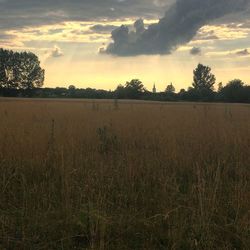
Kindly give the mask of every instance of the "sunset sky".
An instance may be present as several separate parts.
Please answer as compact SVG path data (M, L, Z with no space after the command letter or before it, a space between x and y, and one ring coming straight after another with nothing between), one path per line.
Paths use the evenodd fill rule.
M192 84L192 71L199 62L211 66L217 78L217 82L226 83L229 79L240 78L250 84L250 0L90 0L0 0L0 47L7 49L32 51L38 55L46 72L45 86L49 87L74 85L83 88L89 87L101 89L115 89L118 84L122 84L131 79L136 78L141 79L147 88L151 90L154 82L160 92L172 81L177 89L186 88ZM144 19L144 26L141 20L134 26L134 22L138 19ZM130 33L125 27L120 25L125 25L129 27ZM113 40L110 33L115 30L113 34Z

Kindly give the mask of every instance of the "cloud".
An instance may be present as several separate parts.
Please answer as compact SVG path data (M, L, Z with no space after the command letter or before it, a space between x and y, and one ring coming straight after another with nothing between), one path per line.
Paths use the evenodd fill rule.
M113 30L117 28L118 28L118 26L112 25L104 25L96 24L98 25L94 25L90 27L90 30L97 33L105 33L103 34L109 33Z
M206 55L206 56L211 57L220 57L224 59L226 58L224 57L236 59L238 56L238 58L243 57L243 58L245 57L249 57L250 55L249 48L245 48L247 49L243 49L237 50L238 49L232 50L216 51L207 52Z
M64 54L61 49L61 48L55 45L54 48L49 51L46 52L46 53L48 56L48 58L55 58L62 57Z
M63 32L63 29L52 29L48 31L48 34L51 35L61 33Z
M164 17L160 19L158 23L151 25L147 28L143 27L143 23L140 19L140 29L144 29L142 33L136 28L138 21L134 24L135 31L129 31L128 27L123 25L112 32L112 38L113 42L109 44L106 50L106 53L120 56L131 56L145 54L169 54L179 46L190 42L197 33L200 28L214 20L223 17L228 14L234 14L245 10L248 6L250 0L190 0L176 0L176 1L169 10L167 10Z
M238 51L234 54L241 56L246 56L250 55L250 51L249 53L248 49L245 49L243 50Z
M35 26L46 25L69 21L90 21L113 20L128 18L134 18L141 16L148 19L155 19L159 14L163 14L162 10L175 0L160 0L156 1L148 0L128 0L124 1L110 0L47 0L40 1L36 0L9 0L3 1L0 1L0 31Z
M202 50L201 52L201 48L197 47L194 47L190 50L190 54L193 55L201 55Z
M15 38L15 36L13 35L7 34L5 33L1 34L0 32L0 41L7 40L9 40Z
M202 41L217 40L220 38L216 35L214 30L205 31L201 29L202 30L199 30L197 34L194 38L193 40L198 41Z

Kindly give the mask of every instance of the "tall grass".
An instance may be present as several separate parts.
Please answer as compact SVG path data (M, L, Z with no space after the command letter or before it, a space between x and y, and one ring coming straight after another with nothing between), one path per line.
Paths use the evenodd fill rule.
M132 102L111 102L63 101L1 100L0 105L0 189L0 249L143 249L147 250L160 249L249 249L250 241L250 106L218 104L172 104Z

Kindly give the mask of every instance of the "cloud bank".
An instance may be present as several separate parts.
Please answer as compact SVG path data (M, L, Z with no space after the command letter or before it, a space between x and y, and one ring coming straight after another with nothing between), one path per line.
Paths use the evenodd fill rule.
M142 15L145 18L155 18L161 13L163 8L167 8L174 0L95 0L29 0L0 0L0 30L6 30L27 27L45 25L68 21L82 21L113 20L127 18L134 18Z
M200 28L214 20L221 18L229 14L233 14L241 12L245 10L249 7L250 0L176 0L176 2L168 9L163 18L161 18L157 24L152 24L146 29L142 20L137 20L134 25L135 31L129 31L129 28L123 25L112 32L112 38L113 42L109 44L105 51L102 52L119 56L132 56L146 54L169 54L179 46L186 43L190 42Z

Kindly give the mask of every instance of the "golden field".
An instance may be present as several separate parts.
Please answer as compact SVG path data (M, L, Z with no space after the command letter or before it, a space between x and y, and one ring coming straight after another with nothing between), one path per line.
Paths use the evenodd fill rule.
M42 100L22 99L0 99L0 249L12 250L41 249L79 249L122 250L187 249L212 250L250 249L250 105L174 103L162 103L119 101Z

